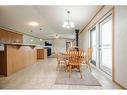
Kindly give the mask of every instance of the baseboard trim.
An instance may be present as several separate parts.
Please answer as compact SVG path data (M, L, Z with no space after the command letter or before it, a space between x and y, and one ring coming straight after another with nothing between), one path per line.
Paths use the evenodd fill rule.
M124 87L120 84L114 80L112 81L117 84L119 86L124 90L127 88Z

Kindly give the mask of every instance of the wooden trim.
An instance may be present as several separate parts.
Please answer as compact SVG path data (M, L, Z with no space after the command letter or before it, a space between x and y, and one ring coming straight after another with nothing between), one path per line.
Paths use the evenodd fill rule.
M0 51L0 75L4 75L4 66L5 68L4 64L5 66L4 61L4 51Z
M80 31L79 36L83 31L91 22L98 14L104 7L103 5L100 9L89 22L89 23Z
M113 6L112 13L112 80L115 81L115 17L114 8Z
M120 84L114 80L112 81L119 86L120 87L122 88L120 89L127 89Z
M4 62L5 68L4 66L5 72L4 70L4 75L7 76L7 61L8 63L7 58L7 45L4 44Z

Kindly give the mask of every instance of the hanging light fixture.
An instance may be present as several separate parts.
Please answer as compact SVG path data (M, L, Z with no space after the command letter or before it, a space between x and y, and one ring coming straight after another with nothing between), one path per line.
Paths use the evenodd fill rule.
M74 22L70 21L69 17L70 13L70 11L67 11L68 18L67 21L66 20L62 26L63 27L69 29L75 27Z
M56 40L57 39L61 36L57 34L55 36Z

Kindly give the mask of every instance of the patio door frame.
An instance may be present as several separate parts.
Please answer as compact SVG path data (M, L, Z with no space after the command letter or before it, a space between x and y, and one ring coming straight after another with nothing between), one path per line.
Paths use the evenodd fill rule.
M115 36L114 23L115 23L114 20L115 19L114 16L114 7L106 13L97 23L98 28L97 32L98 30L98 34L99 36L100 28L99 24L104 20L110 16L111 16L112 20L112 79L114 82L114 76L115 78L114 74L115 76L114 72L115 74L114 69L115 60L114 62L115 58L115 53L114 55L115 49L114 51L115 45ZM98 45L98 58L99 70L100 68L100 63L99 56L100 56L99 53L100 55L99 50L99 44ZM98 38L98 44L99 42L99 40Z
M107 17L105 18L99 23L99 36L98 37L99 37L99 47L98 47L98 51L99 51L99 67L103 71L109 75L112 76L112 68L111 69L103 65L102 61L103 63L102 56L103 56L103 51L102 50L103 49L103 45L102 44L104 43L102 41L103 38L102 38L102 33L103 32L101 28L103 25L106 24L107 22L111 20L112 21L112 13L108 15L107 15ZM112 57L113 54L112 54L112 44L111 44L111 57ZM111 29L111 37L112 37L113 32L112 29ZM111 58L111 65L112 65L112 58ZM112 24L111 24L111 28L112 28ZM111 23L112 23L112 22ZM112 39L112 38L111 39ZM111 40L112 41L112 40ZM112 43L112 42L111 42Z
M101 17L103 18L101 18L93 25L92 26L92 28L89 29L89 48L90 46L90 30L94 27L93 26L96 27L97 35L97 59L96 68L99 69L100 69L99 63L100 65L99 60L99 55L100 57L99 52L99 36L98 38L99 34L99 23L103 20L109 15L112 14L112 80L114 81L115 74L114 69L115 60L114 62L115 58L115 53L114 55L115 49L114 51L115 45L115 35L114 24L115 22L114 21L115 17L114 19L115 15L114 7L110 9L106 14Z
M97 37L97 32L96 25L95 26L91 28L89 32L90 32L89 35L89 39L90 37L89 41L90 39L89 46L91 49L92 47L92 32L95 32L96 34L95 33L96 37L95 36L96 39L96 49L95 53L96 59L94 61L92 58L91 63L94 64L96 67L97 65L97 39L98 41ZM96 31L93 31L94 30Z

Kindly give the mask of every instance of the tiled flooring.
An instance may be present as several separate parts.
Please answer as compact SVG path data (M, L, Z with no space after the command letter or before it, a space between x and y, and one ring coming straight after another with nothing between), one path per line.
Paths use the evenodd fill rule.
M57 76L58 71L56 71L57 63L55 58L49 58L46 60L42 60L37 62L37 64L32 65L12 75L8 77L2 77L1 75L0 80L0 89L117 89L121 88L119 87L115 84L109 79L101 72L97 70L94 67L92 73L97 80L99 81L102 86L87 86L71 85L56 85L54 84L56 79L56 74Z

